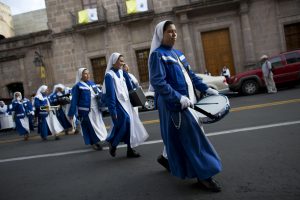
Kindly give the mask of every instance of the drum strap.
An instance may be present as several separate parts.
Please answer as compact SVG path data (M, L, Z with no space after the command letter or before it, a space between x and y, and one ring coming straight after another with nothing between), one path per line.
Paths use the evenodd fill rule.
M193 79L191 78L189 73L190 69L190 66L188 66L186 67L182 61L180 59L175 51L174 52L177 59L182 65L187 72L187 73L191 80ZM194 84L192 84L195 96L197 101L201 100L200 99L200 97L198 96L194 86ZM173 54L173 51L170 52Z
M196 106L195 105L193 109L203 114L212 119L217 120L218 120L219 116L216 116L200 108Z

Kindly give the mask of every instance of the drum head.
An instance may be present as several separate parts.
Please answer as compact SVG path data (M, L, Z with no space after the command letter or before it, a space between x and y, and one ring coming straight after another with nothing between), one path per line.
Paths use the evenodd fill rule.
M214 115L215 115L227 109L229 109L229 101L227 97L223 95L212 95L214 96L209 96L202 99L195 104L195 106L196 106ZM206 117L205 115L201 114L201 116Z

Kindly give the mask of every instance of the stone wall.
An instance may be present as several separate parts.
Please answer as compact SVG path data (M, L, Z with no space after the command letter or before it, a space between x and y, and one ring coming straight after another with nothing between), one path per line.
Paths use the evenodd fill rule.
M6 38L13 37L14 35L13 23L12 18L11 12L9 7L3 3L1 1L0 3L0 35L4 36Z
M252 0L230 1L234 3L227 7L220 6L216 9L200 8L193 13L193 8L186 4L191 0L153 0L154 12L150 13L139 18L119 16L118 4L122 0L98 0L97 5L106 9L106 17L103 22L97 22L84 25L76 25L74 17L78 11L82 9L81 0L46 0L48 26L51 31L43 31L0 41L0 71L1 75L0 90L0 99L8 96L6 85L16 81L23 82L26 96L43 83L47 83L51 90L54 84L61 83L71 87L74 83L77 69L81 67L87 67L91 72L93 78L91 59L99 57L105 57L107 62L112 52L119 52L125 56L125 60L129 64L132 73L139 79L139 75L137 66L136 51L150 48L153 33L156 23L168 19L174 21L177 29L178 37L175 47L183 51L195 72L205 72L205 62L201 37L202 32L224 29L229 29L230 38L235 69L237 73L246 70L248 65L255 63L262 54L275 54L285 50L285 44L284 25L287 24L300 22L300 3L296 0ZM43 55L47 73L47 79L41 79L38 69L33 64L35 50ZM182 9L181 11L174 10L174 7Z
M14 28L16 37L18 35L22 35L30 33L37 32L44 30L48 30L47 22L48 22L47 18L47 14L46 9L42 9L34 11L16 15L13 16Z

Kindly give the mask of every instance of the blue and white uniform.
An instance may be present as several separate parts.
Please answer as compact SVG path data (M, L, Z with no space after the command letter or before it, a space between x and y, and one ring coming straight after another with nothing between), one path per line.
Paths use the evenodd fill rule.
M33 106L30 100L26 98L23 99L23 103L25 110L26 116L28 117L29 125L30 130L33 131L34 129L34 118L35 112L34 114Z
M132 148L138 146L148 138L148 134L146 130L141 122L137 113L132 106L129 99L129 95L128 90L132 89L132 85L128 73L120 69L115 69L111 66L116 62L120 55L119 53L113 53L109 61L105 76L105 83L103 86L103 92L105 93L106 101L110 114L112 117L113 121L107 141L111 144L111 146L115 147L121 142L123 142ZM117 116L117 119L116 119L112 116Z
M27 102L25 101L24 103L22 100L22 96L20 92L15 92L14 94L14 98L12 102L11 108L9 112L14 116L16 127L16 129L20 136L23 136L29 134L30 132L29 122L24 104ZM16 99L16 94L19 93L19 97L17 98Z
M89 80L85 82L81 80L82 72L87 68L80 68L78 71L76 84L72 87L72 97L71 104L68 116L72 117L76 114L78 114L78 119L80 120L83 137L86 145L91 145L96 144L100 141L104 141L107 137L107 131L105 125L103 121L102 114L99 110L98 100L97 99L101 94L100 90L95 83Z
M54 86L53 93L52 92L49 96L50 104L54 106L55 106L60 105L59 109L57 110L56 111L56 115L60 123L65 130L66 132L67 130L72 128L72 125L67 117L67 111L68 113L67 106L68 105L62 105L61 106L59 102L59 97L69 95L71 94L71 91L67 90L62 84L58 84ZM62 92L57 92L56 90L58 87L62 89L64 91Z
M49 135L56 135L64 130L62 126L60 124L56 116L52 110L48 111L39 109L43 106L49 106L50 108L50 103L48 97L44 92L46 91L48 87L44 85L42 85L38 90L34 100L34 104L38 118L38 132L40 135L42 139L47 139L48 134Z
M150 71L150 81L155 92L159 114L162 139L165 145L171 172L174 175L181 178L196 178L203 180L211 177L220 172L222 167L220 159L213 147L205 135L199 120L198 113L191 108L183 109L180 102L182 96L188 97L192 103L196 103L196 99L194 87L199 91L204 92L208 90L207 85L202 82L202 79L195 75L191 69L183 53L168 46L161 45L151 52L149 61Z

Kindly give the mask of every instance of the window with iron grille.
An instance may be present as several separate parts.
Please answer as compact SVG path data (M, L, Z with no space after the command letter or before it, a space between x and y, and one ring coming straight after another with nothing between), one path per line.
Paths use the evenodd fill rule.
M150 50L151 49L146 49L142 50L138 50L136 51L136 55L138 67L139 75L141 84L149 81L148 70L148 61Z
M107 66L106 59L105 57L98 57L100 58L95 58L91 59L91 63L93 72L94 82L97 84L103 84L105 72Z
M97 0L82 0L83 9L93 8L97 8Z

